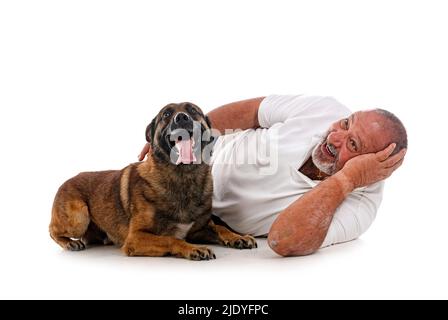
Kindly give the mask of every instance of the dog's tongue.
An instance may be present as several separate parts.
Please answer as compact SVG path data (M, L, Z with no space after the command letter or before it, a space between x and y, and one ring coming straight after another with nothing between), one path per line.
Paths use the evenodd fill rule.
M179 155L176 164L177 165L181 163L185 164L189 164L197 160L193 152L193 142L191 138L187 140L176 141L176 147L178 150Z

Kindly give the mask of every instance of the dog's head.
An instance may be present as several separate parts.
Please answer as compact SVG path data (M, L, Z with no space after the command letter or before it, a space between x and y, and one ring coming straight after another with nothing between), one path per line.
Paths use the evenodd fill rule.
M211 124L207 116L205 116L200 108L194 104L189 102L172 103L165 106L152 121L148 126L146 130L146 139L151 145L153 155L159 160L171 162L172 164L177 165L208 163L204 157L210 157L213 144L215 138L212 133L211 129Z

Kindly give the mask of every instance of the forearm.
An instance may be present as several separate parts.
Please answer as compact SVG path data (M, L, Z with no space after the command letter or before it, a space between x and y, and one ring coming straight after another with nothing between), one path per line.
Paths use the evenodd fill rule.
M235 102L219 107L211 111L207 114L212 124L212 128L219 130L223 135L226 129L242 129L257 128L259 127L258 116L258 109L260 104L264 97L257 98Z
M353 189L353 184L346 178L342 172L339 172L328 178L294 202L282 212L274 222L269 233L268 240L269 246L277 253L283 256L293 256L310 254L318 250L324 240L336 209L338 208Z

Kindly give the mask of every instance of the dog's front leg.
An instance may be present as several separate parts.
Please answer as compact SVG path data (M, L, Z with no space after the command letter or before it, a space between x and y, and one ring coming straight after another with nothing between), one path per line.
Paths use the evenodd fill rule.
M194 243L204 243L219 244L233 248L242 249L248 249L257 248L257 244L255 239L249 235L240 235L231 231L226 227L221 225L217 225L212 221L210 220L207 226L187 236L187 241Z
M209 248L190 244L183 240L168 236L159 236L143 231L135 231L129 234L122 248L125 253L129 256L148 256L159 257L173 255L171 256L181 257L192 260L208 260L216 258L214 253Z
M172 255L172 256L181 257L192 260L206 260L215 259L215 255L211 250L206 247L192 245L183 240L178 239L170 236L162 236L153 234L145 230L151 230L153 225L154 213L154 208L150 205L141 202L135 206L136 210L130 221L128 234L124 242L122 249L127 256L149 256L158 257Z

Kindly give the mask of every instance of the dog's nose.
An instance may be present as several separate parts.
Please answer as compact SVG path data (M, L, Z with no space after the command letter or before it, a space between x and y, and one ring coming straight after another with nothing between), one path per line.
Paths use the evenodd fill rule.
M175 123L180 125L189 122L191 120L188 114L187 114L183 112L179 112L175 117L174 120Z

